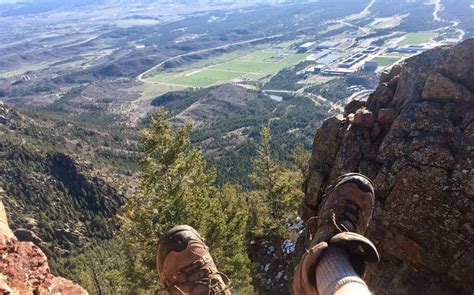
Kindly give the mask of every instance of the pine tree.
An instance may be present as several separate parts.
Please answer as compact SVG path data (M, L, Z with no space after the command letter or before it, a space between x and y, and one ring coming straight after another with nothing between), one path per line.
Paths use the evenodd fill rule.
M248 208L236 188L227 187L221 192L214 185L216 176L214 169L208 169L201 150L192 147L190 142L191 126L186 126L176 131L172 130L163 110L153 115L151 126L143 131L142 140L144 155L142 160L143 174L141 181L141 194L131 198L125 206L120 218L121 222L120 236L128 259L125 277L127 278L129 291L145 293L158 289L154 258L158 239L167 230L176 224L188 224L197 229L206 239L218 267L227 273L236 283L238 289L250 291L249 261L245 253L245 232L247 224L246 216Z
M253 162L254 166L254 170L250 177L254 185L254 190L252 192L255 211L253 215L257 217L254 222L258 232L275 234L284 236L288 233L284 225L297 217L297 208L302 198L301 183L302 176L300 172L286 168L284 164L272 159L270 144L271 136L269 127L261 127L261 142L258 147L257 156Z
M289 257L283 248L283 242L288 239L294 242L297 234L288 230L287 225L295 221L297 214L297 208L301 201L303 194L301 189L303 176L298 169L290 169L280 162L273 160L271 152L271 134L269 127L261 127L261 140L257 152L257 157L253 160L254 170L250 177L255 188L251 193L252 209L251 220L253 239L258 240L265 245L264 252L257 255L257 266L254 270L254 286L262 293L273 293L286 288L287 281L283 275L276 279L276 273L285 273ZM264 264L271 265L272 272L266 269L263 273L260 269Z
M304 145L302 144L297 144L295 147L293 154L293 158L295 166L296 166L301 173L302 177L302 180L305 180L307 178L309 169L309 162L311 157L311 153L305 149Z

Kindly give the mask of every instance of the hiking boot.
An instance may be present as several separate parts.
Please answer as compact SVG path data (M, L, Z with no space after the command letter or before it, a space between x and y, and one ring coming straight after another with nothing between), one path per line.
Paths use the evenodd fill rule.
M189 226L185 225L180 225L174 227L162 236L158 243L156 256L157 270L162 285L164 290L173 295L191 294L195 295L202 294L208 294L231 295L229 278L222 273L218 271L206 245L203 239L196 230Z
M333 186L329 187L319 206L318 214L315 218L317 223L316 230L309 247L303 255L295 271L292 288L294 294L318 294L316 283L316 267L323 252L330 246L336 246L345 250L354 269L361 277L365 274L365 262L379 262L379 256L375 247L368 239L363 236L372 217L374 202L374 190L371 181L366 177L357 173L349 173L338 178Z

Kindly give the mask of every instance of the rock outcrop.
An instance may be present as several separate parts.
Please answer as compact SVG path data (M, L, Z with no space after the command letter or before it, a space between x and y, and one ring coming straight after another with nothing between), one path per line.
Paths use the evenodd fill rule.
M361 172L373 180L376 192L376 203L373 219L367 234L379 249L382 259L379 264L371 266L366 278L374 294L472 294L474 283L474 152L474 38L451 47L439 47L408 59L403 63L382 74L378 88L365 102L355 102L347 105L344 116L328 118L317 131L314 141L309 175L306 182L304 203L301 209L301 215L305 221L316 214L317 208L325 189L338 175L348 172ZM307 228L299 243L300 252L308 241L308 235L311 229Z
M8 225L7 215L3 204L0 199L0 294L17 295L36 294L40 295L53 294L83 295L88 294L83 288L64 278L56 277L51 274L45 254L40 249L40 248L31 242L20 242L15 236ZM0 187L0 197L3 197L3 191Z

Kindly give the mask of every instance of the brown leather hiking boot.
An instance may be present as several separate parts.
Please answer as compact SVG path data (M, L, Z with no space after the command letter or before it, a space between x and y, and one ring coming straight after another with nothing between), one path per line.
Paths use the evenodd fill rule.
M323 252L330 245L336 246L347 251L354 270L362 277L365 271L365 262L379 262L379 256L375 246L363 236L372 217L374 202L374 190L372 184L368 178L358 173L349 173L338 178L333 186L329 187L319 206L316 230L311 243L304 254L295 270L292 289L294 294L318 294L315 273L316 267Z
M189 226L185 225L180 225L174 227L162 236L158 243L156 258L157 270L161 282L165 290L170 294L174 295L191 294L195 295L200 294L208 294L231 295L229 278L222 273L218 271L203 239L196 230Z

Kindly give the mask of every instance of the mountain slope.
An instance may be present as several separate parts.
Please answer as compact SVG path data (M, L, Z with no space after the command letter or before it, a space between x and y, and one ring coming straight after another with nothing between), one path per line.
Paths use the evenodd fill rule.
M6 192L3 202L7 209L12 229L20 241L31 241L40 247L49 257L53 271L63 273L55 266L65 257L79 253L90 246L111 238L117 229L116 214L125 201L128 194L134 192L137 181L135 172L137 152L133 138L125 138L124 134L108 132L104 129L85 127L69 122L43 116L39 113L27 113L0 103L0 134L2 138L0 145L0 185Z
M9 197L4 200L12 221L12 229L26 237L29 230L39 237L33 239L45 248L57 253L63 254L72 251L76 251L91 242L91 239L107 239L112 237L113 232L116 227L115 215L125 199L117 190L100 178L88 175L79 164L66 154L60 153L40 153L14 144L2 143L0 149L2 156L0 160L1 171L0 175L6 192Z
M247 176L253 167L251 161L256 155L256 142L259 136L260 127L264 125L269 126L272 132L272 151L279 160L289 161L292 157L291 151L298 142L310 146L309 138L313 135L314 130L329 113L330 103L326 101L316 102L304 96L286 95L279 97L282 101L276 101L270 98L264 91L248 89L237 85L225 84L204 89L173 92L157 97L153 102L153 106L165 108L170 121L177 126L186 123L194 124L192 139L193 143L201 146L208 162L217 168L219 185L225 182L239 183L249 188L250 182Z
M8 222L7 214L3 204L0 200L0 274L0 294L72 294L83 295L88 294L84 289L68 280L60 277L55 277L51 274L46 256L37 246L30 242L19 241L10 228ZM4 191L0 188L0 199L5 199Z

